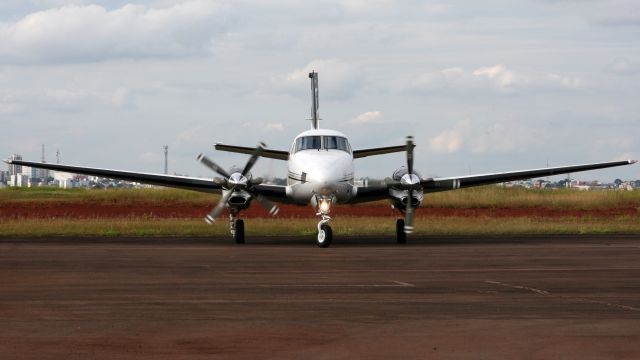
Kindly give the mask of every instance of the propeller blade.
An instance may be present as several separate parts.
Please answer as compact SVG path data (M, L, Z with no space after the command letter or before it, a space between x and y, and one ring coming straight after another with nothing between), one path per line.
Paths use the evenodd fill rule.
M256 194L254 196L257 201L268 211L271 216L276 216L279 211L279 207L271 201L262 195Z
M209 214L206 215L205 220L207 223L212 224L224 209L225 206L233 191L228 191L220 200L216 206L211 210Z
M413 152L414 146L413 141L413 137L411 136L407 136L406 147L407 162L408 172L409 174L413 174L413 165L414 159Z
M406 207L405 221L405 225L404 230L406 234L408 234L412 233L414 228L413 226L414 208L412 204L412 192L410 189L409 194L409 196L408 201Z
M266 145L264 142L260 142L256 148L255 152L252 155L242 172L242 175L246 177L249 172L256 162L257 160L261 155Z
M221 175L227 180L230 176L226 170L216 164L201 153L201 154L198 155L197 159L206 166Z

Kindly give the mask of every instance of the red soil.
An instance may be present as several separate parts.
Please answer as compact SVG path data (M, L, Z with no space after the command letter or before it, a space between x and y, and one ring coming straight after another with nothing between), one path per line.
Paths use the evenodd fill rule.
M9 203L0 204L0 219L41 218L117 218L138 217L161 218L200 218L205 216L215 204L210 207L185 203L149 204L142 203L128 204L80 203L48 203L44 204L30 203ZM613 216L638 215L640 211L637 207L622 207L618 208L584 210L574 209L516 208L419 208L415 216L422 217L533 217L546 218L571 217L587 217L604 218ZM374 206L338 206L334 208L332 214L336 216L396 216L398 211L392 209L388 206L376 205ZM277 217L286 218L315 218L315 211L309 206L280 205L280 211ZM269 217L266 211L255 203L252 207L242 212L243 218Z

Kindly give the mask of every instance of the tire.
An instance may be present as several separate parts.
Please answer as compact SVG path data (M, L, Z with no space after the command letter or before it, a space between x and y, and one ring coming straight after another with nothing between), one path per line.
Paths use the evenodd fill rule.
M235 230L234 239L236 244L244 244L245 242L244 224L243 220L236 220L235 223Z
M320 230L317 237L317 243L318 247L324 248L328 248L331 244L332 240L332 230L330 226L328 225L321 225Z
M396 224L396 239L398 244L405 244L407 239L405 238L407 237L404 229L405 223L404 219L397 219Z

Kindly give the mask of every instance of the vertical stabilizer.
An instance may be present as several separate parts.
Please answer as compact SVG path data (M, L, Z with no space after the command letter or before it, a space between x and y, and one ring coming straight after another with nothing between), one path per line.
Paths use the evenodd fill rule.
M318 86L318 73L314 71L308 74L311 81L311 88L312 104L311 113L312 129L319 129L319 120L320 120L318 111L319 107Z

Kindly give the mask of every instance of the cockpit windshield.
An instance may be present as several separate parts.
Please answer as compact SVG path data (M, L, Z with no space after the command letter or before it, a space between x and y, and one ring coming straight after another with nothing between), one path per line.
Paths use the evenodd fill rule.
M307 137L302 137L297 139L296 142L296 151L315 149L320 150L321 148L321 136L305 136Z
M336 149L341 150L349 153L347 141L345 138L336 136L324 136L324 149Z
M297 139L295 143L295 152L303 150L339 150L344 151L350 153L350 148L347 139L343 137L337 136L305 136Z

